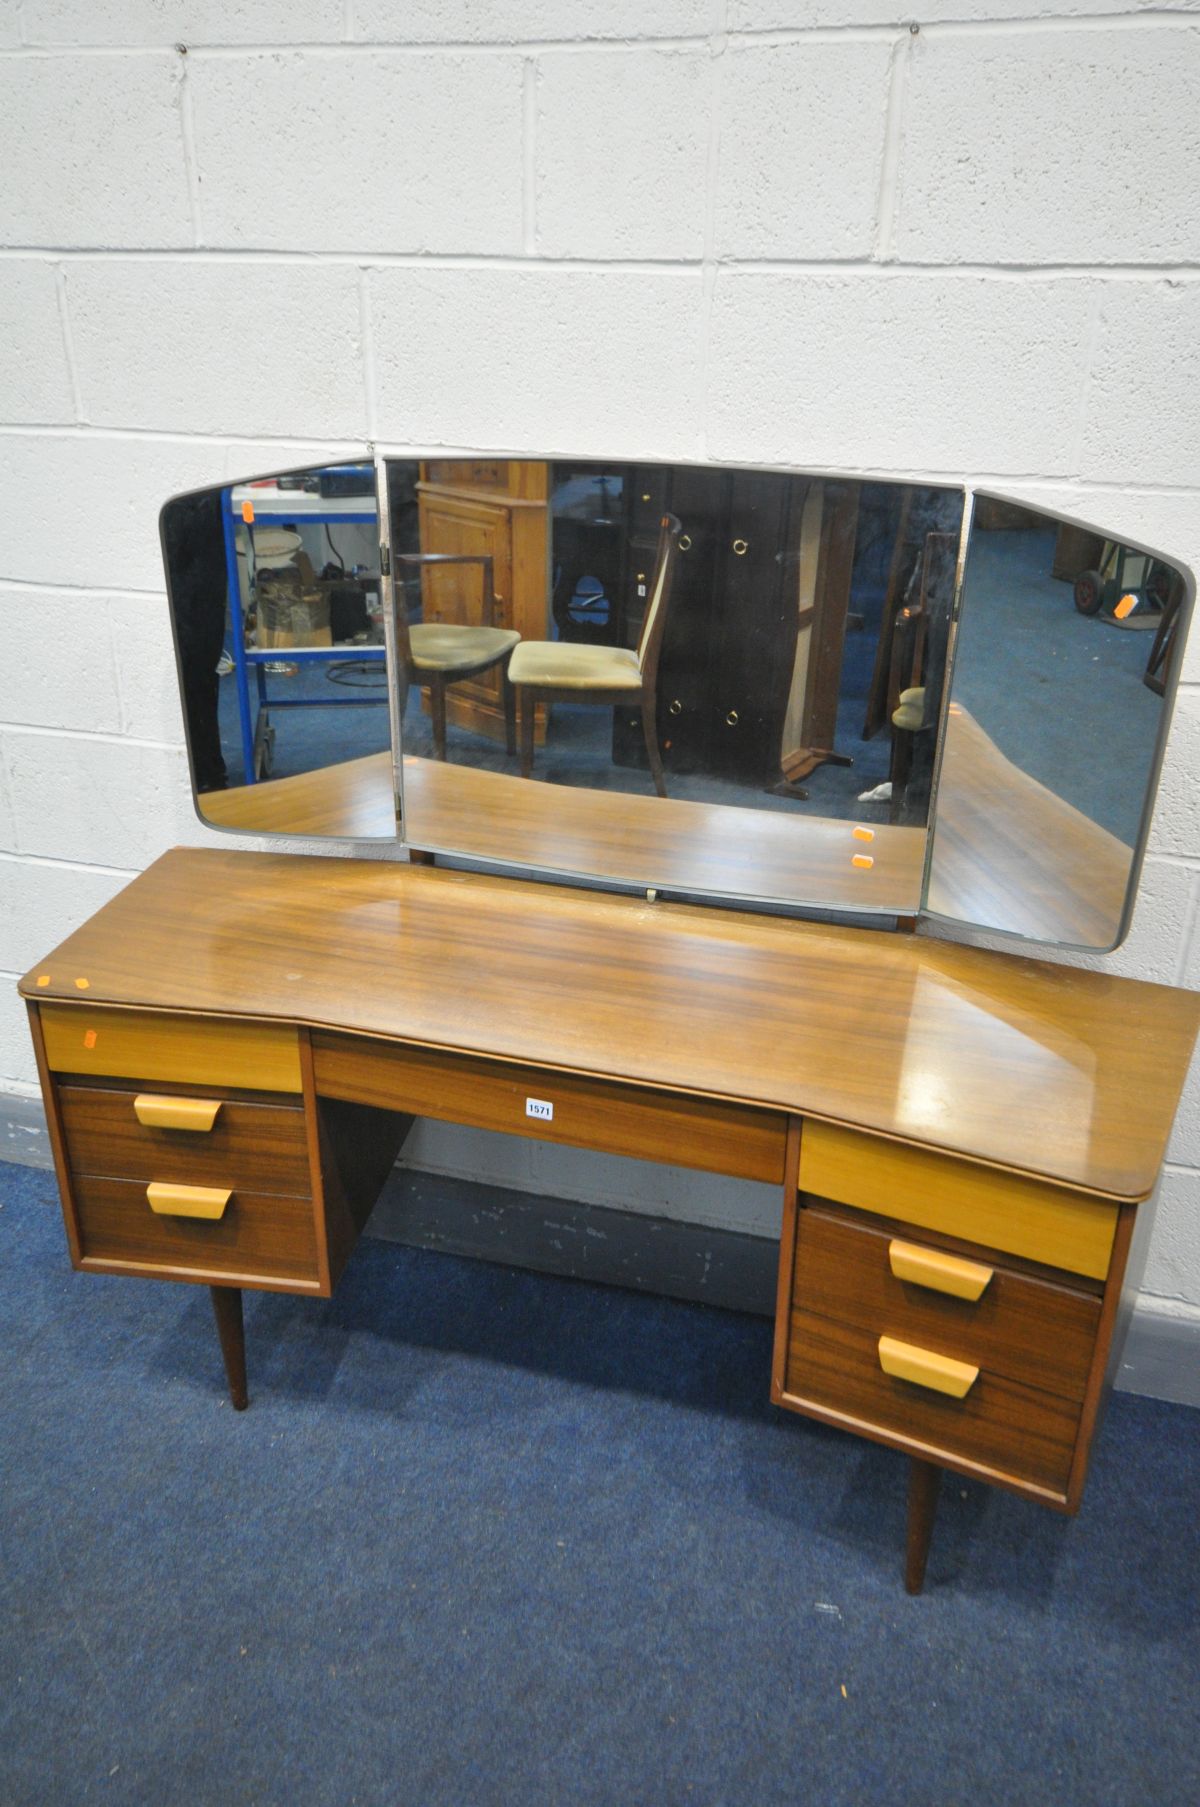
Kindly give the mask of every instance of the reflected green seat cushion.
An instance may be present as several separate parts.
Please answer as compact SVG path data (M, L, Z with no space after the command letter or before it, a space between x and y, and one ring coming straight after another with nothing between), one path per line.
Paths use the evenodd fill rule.
M508 670L512 684L583 690L594 689L641 691L642 676L636 652L627 648L544 641L524 641L514 653Z
M433 623L420 623L409 626L409 639L413 664L419 670L465 674L496 662L518 643L520 636L516 631L482 626L475 627Z
M897 728L914 731L922 727L924 716L924 699L925 693L923 687L913 687L900 692L899 705L892 715L892 724Z

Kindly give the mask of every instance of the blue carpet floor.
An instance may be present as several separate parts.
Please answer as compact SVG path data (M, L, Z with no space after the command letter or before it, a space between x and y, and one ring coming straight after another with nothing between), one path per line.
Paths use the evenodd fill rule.
M49 1174L0 1167L0 1461L0 1800L8 1807L79 1803L287 1803L414 1807L559 1804L1112 1803L1127 1807L1200 1800L1199 1413L1126 1397L1113 1400L1082 1515L1073 1523L979 1486L947 1485L924 1598L901 1592L904 1464L894 1455L776 1412L766 1402L770 1331L765 1321L365 1241L332 1304L259 1294L247 1304L252 1409L236 1416L226 1403L205 1291L71 1274Z

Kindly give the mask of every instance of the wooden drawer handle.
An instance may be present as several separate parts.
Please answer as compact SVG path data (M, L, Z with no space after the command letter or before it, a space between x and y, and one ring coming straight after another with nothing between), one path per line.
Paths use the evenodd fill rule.
M979 1368L884 1336L879 1339L878 1349L880 1365L886 1374L956 1398L964 1398L978 1377Z
M151 1182L146 1189L147 1198L151 1208L156 1214L186 1217L215 1221L221 1218L232 1195L232 1189L226 1189Z
M212 1130L223 1101L192 1097L140 1094L134 1098L134 1112L139 1123L147 1127L177 1129L205 1132Z
M995 1270L984 1265L897 1239L889 1243L889 1260L892 1274L899 1279L966 1300L978 1301L992 1278Z

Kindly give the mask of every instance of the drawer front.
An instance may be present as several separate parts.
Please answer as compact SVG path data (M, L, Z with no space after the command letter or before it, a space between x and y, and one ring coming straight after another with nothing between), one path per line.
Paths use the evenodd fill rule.
M297 1094L301 1091L298 1034L293 1026L264 1023L245 1023L57 1002L38 1006L51 1071L158 1082L174 1082Z
M890 1252L895 1242L902 1261L905 1246L919 1255L925 1251L937 1261L938 1241L920 1232L899 1237L850 1212L838 1212L810 1205L798 1211L792 1307L855 1327L876 1337L883 1334L1076 1402L1082 1402L1099 1325L1100 1301L1096 1296L1014 1272L982 1250L971 1265L991 1274L977 1300L955 1296L893 1274ZM939 1279L934 1266L928 1278Z
M784 1385L784 1404L810 1409L854 1431L872 1434L933 1461L1030 1486L1060 1501L1066 1497L1079 1420L1079 1405L1014 1381L984 1366L961 1399L885 1373L880 1363L879 1334L799 1310L791 1314Z
M782 1182L787 1121L782 1114L679 1096L429 1050L316 1033L312 1039L317 1092L463 1124L769 1182ZM529 1101L552 1111L552 1116L528 1114Z
M1107 1276L1117 1218L1117 1205L1032 1180L823 1123L805 1121L801 1137L799 1188L804 1192L1095 1279Z
M142 1124L135 1111L135 1101L141 1096L163 1097L162 1093L61 1084L58 1095L71 1169L75 1174L200 1185L238 1187L257 1193L276 1193L308 1198L312 1192L303 1111L299 1102L276 1105L247 1102L216 1096L217 1110L210 1129L161 1128Z
M299 1290L318 1289L317 1241L312 1201L234 1188L219 1220L159 1214L149 1204L146 1185L138 1181L78 1176L72 1182L83 1264L119 1264L166 1277L201 1279L217 1283L234 1278L292 1284Z

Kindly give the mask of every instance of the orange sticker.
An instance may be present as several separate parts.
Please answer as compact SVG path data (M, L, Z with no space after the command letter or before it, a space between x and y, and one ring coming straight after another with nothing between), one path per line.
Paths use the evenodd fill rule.
M875 831L869 827L861 826L857 826L852 829L853 838L860 841L870 843L875 837Z
M90 981L85 977L77 977L74 982L77 989L84 990L90 988Z
M1113 611L1114 617L1118 620L1124 620L1131 614L1138 604L1138 597L1132 593L1126 593L1115 606Z
M97 1040L97 1031L90 1029L84 1034L84 1047L89 1050L95 1047Z
M253 502L247 500L242 503L241 509L242 519L245 524L253 524L255 518Z
M873 867L874 861L873 856L862 854L855 854L852 858L852 865L861 869L869 869Z
M43 988L47 987L50 983L50 974L40 974L36 981L37 986Z

